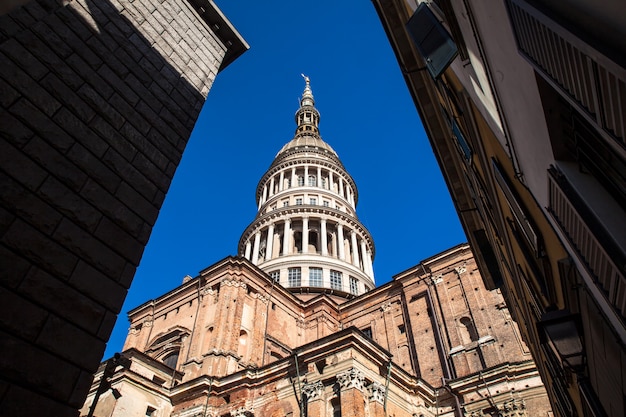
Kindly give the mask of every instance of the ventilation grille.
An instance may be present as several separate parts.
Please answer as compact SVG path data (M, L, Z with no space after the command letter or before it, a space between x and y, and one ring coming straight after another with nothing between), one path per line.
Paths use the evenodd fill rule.
M563 231L577 251L579 256L587 266L598 288L602 290L609 302L624 320L626 316L626 278L613 262L584 220L560 186L556 177L558 175L551 171L549 177L549 209Z

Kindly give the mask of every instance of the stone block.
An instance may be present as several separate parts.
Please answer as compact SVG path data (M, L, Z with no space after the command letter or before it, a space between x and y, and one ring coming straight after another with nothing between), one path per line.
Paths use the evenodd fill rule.
M6 207L11 207L18 216L46 234L51 235L63 216L47 203L22 185L5 174L0 171L0 181L2 193L0 193L0 204Z
M77 257L59 244L35 228L20 219L16 219L11 225L2 238L2 243L32 262L37 265L55 274L63 279L69 277L77 261Z
M127 293L127 289L89 264L81 260L78 264L69 281L77 290L94 299L98 299L106 308L117 314L121 308L122 304Z
M93 334L97 333L106 310L99 304L84 295L71 286L40 269L33 268L24 279L19 288L21 294L42 306L48 309L53 313L69 321Z
M18 381L31 387L36 387L38 393L65 401L72 394L76 380L80 374L80 369L53 355L23 340L17 338L0 330L0 352L11 352L11 355L0 355L0 373L7 381ZM15 398L10 394L9 398ZM26 403L21 405L28 406ZM26 415L21 413L17 415Z
M124 183L128 184L135 189L137 193L149 201L152 200L157 189L155 185L146 178L144 174L140 172L137 168L130 163L133 159L129 161L122 157L118 152L111 148L104 154L102 161L113 169L120 177L124 179Z
M60 111L65 110L65 112L71 111L83 121L87 123L94 117L95 111L82 100L74 91L75 90L66 84L54 74L50 73L41 80L41 85L45 87L49 92L60 99L65 107L59 110ZM67 130L75 136L82 134L81 130L77 130L75 134L73 130ZM57 118L58 114L55 114L54 118Z
M32 391L26 390L16 385L12 384L6 394L0 401L0 417L28 417L41 415L43 409L47 415L58 417L77 417L76 407L54 400L47 396L38 394Z
M81 191L81 196L91 203L124 229L134 236L140 234L144 225L145 220L131 210L126 206L117 198L93 180L89 179Z
M8 289L0 287L0 326L15 335L26 340L33 341L37 338L49 315L48 311L22 297L18 294Z
M96 181L103 187L110 192L114 192L119 186L121 182L121 178L100 160L105 151L109 149L107 144L97 137L90 143L86 140L85 145L91 146L91 149L87 149L79 143L74 144L74 145L67 154L68 159L69 159L86 172L89 172L92 179ZM92 153L95 148L96 154ZM104 149L101 154L101 149Z
M143 252L144 246L138 242L130 235L106 217L104 217L101 221L96 230L94 235L129 261L138 264L140 258Z
M10 142L14 145L19 148L23 147L30 140L34 134L33 131L26 126L20 121L8 112L0 112L0 124L3 128L0 133L0 137ZM0 97L2 93L0 90Z
M73 142L72 138L46 115L25 98L22 98L10 107L9 111L26 125L28 126L38 135L45 138L49 143L53 144L56 149L62 152L67 151Z
M30 262L8 248L0 244L0 265L11 265L11 268L4 268L3 272L0 276L0 283L7 288L14 288L18 286L26 275L31 267L31 262ZM4 210L0 209L0 213L8 213ZM3 214L0 218L4 218Z
M57 178L74 190L79 190L84 184L88 176L73 163L47 143L39 137L35 137L23 148L24 152L50 172L54 172Z
M119 200L128 206L151 226L153 226L158 214L158 209L151 204L150 201L139 195L137 191L125 182L122 182L115 195Z
M117 253L87 231L81 228L65 217L55 231L53 236L55 240L106 274L112 277L118 276L123 269L125 262L122 256Z
M91 372L95 372L104 352L105 347L105 343L94 336L75 326L69 322L54 315L50 315L43 328L37 340L39 346L65 359L70 363L74 364L83 369Z
M39 190L40 196L59 211L82 227L90 231L94 231L102 217L102 213L91 204L86 201L78 194L53 177L48 177Z

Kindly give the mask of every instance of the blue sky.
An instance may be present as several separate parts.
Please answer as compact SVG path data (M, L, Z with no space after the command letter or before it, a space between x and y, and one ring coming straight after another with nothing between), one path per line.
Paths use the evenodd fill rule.
M128 326L127 311L180 285L185 275L196 276L200 270L236 252L240 235L256 215L255 192L258 181L282 146L292 138L295 128L294 116L304 85L300 73L309 75L317 107L321 114L320 130L323 139L333 147L356 182L359 192L357 213L361 221L372 233L376 247L374 267L377 286L386 283L396 274L435 254L466 240L429 144L393 53L371 2L359 0L277 1L217 0L217 4L250 45L251 49L217 76L177 171L105 353L105 358L122 349Z

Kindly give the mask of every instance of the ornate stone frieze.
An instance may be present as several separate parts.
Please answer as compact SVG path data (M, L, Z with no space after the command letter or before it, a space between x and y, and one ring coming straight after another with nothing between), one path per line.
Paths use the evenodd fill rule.
M312 401L316 400L321 399L324 391L324 387L321 381L310 383L303 386L302 391L304 395L306 395L308 401Z
M375 401L384 404L385 388L385 386L379 383L375 382L373 382L368 388L370 401Z
M389 312L391 310L392 302L386 302L388 303L383 303L380 308L381 311L384 312Z
M431 277L432 281L433 284L437 284L442 282L443 280L443 275L441 274L437 274L439 275L434 275Z
M466 264L467 263L463 263L463 264L454 268L457 273L459 275L467 271Z
M239 408L230 412L231 417L247 417L249 414L249 410L243 407L239 407Z
M265 304L267 304L269 301L269 297L264 295L260 293L255 293L255 297L260 301Z
M337 379L339 383L342 390L347 389L355 388L363 392L364 386L364 373L354 367L348 370L341 373L337 374Z
M240 287L244 289L248 288L247 287L247 284L239 280L233 279L224 279L222 282L223 285L236 287Z

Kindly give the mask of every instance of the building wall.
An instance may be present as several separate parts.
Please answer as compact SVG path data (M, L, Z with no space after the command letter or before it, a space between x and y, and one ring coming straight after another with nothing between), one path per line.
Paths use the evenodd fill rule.
M382 0L374 2L391 42L445 178L483 277L489 288L500 287L539 366L557 415L624 415L625 382L622 365L626 356L626 300L625 241L626 191L623 185L626 166L624 99L626 88L626 67L623 42L618 42L624 26L624 2L608 0L591 6L578 1L539 1L509 0L490 3L480 2ZM425 71L427 61L406 26L419 5L426 6L446 28L459 53L437 78ZM583 366L567 364L546 342L545 320L557 311L570 318L582 342Z
M0 288L1 364L2 415L36 415L43 409L54 415L70 415L82 404L180 158L206 96L218 71L248 46L224 20L225 29L218 33L208 26L217 14L210 3L205 4L210 11L201 18L188 1L75 1L33 0L0 16L0 38L1 142L0 252L3 274Z
M410 416L419 409L435 413L438 403L441 415L451 415L461 409L480 412L496 404L502 407L514 400L531 416L546 416L550 409L545 391L516 324L511 318L500 291L486 289L468 245L459 245L395 276L391 282L358 297L338 302L337 296L322 293L312 297L289 292L243 258L227 258L206 269L196 279L187 277L180 287L131 311L129 315L131 323L124 350L132 359L131 371L171 366L172 377L166 377L164 386L177 388L163 395L170 396L172 416L193 415L204 410L207 401L218 415L241 408L259 415L288 415L288 408L297 416L299 406L293 392L299 393L303 385L320 382L320 392L310 392L307 405L316 416L331 416L333 407L340 405L344 416L383 415L381 391L375 389L375 383L385 386L387 378L392 378L387 392L388 412ZM355 382L344 386L340 374L352 368L357 368L364 381L351 374ZM345 346L339 338L350 334L358 338L353 347ZM168 364L166 357L173 349L179 352L178 361ZM119 390L130 381L120 376ZM151 371L141 374L149 380L156 372ZM459 405L445 387L458 395ZM165 406L160 413L170 413Z

